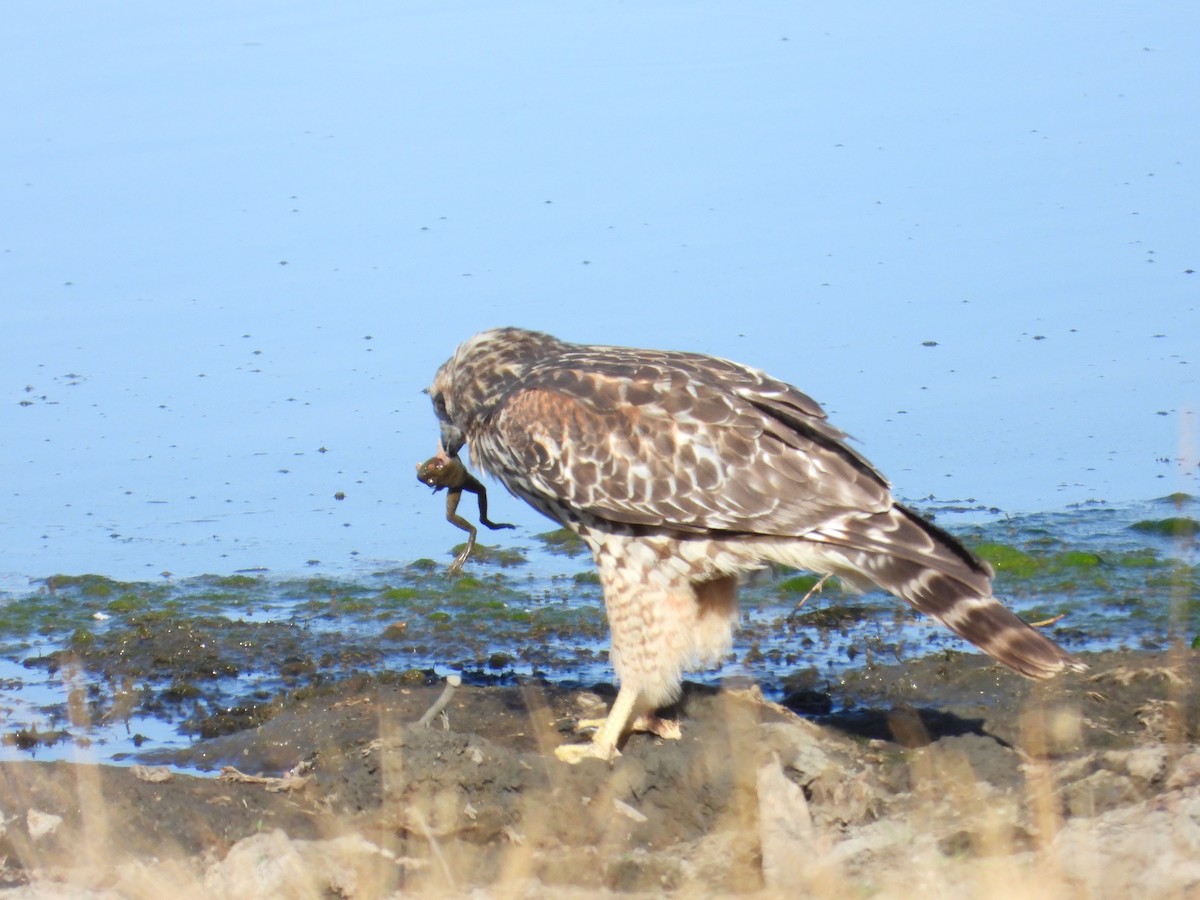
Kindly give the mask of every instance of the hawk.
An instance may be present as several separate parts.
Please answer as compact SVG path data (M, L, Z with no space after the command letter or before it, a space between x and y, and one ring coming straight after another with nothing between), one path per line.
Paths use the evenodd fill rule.
M572 762L588 757L611 759L632 729L678 737L678 725L654 715L679 697L683 672L719 661L730 650L739 575L773 562L840 578L856 589L883 588L1018 672L1037 679L1084 666L992 597L992 570L954 538L895 500L884 477L850 445L816 402L796 388L746 365L700 354L566 343L544 333L501 327L472 336L440 367L428 391L441 427L440 451L455 457L465 443L475 464L542 513L578 534L591 551L597 566L611 633L611 660L619 685L618 696L590 743L559 746L557 756Z

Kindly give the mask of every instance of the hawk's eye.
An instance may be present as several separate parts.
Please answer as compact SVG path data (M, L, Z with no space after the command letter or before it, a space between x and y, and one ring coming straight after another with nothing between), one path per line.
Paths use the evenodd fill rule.
M442 394L436 394L432 399L435 411L438 415L444 418L448 418L448 415L445 400Z

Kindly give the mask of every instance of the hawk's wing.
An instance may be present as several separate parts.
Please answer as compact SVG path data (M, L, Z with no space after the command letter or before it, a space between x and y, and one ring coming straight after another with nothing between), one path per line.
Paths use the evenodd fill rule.
M843 442L844 435L826 422L820 406L796 389L735 363L687 354L642 352L636 355L605 349L588 354L577 352L530 372L490 411L489 426L473 437L472 455L517 494L533 493L612 521L683 529L786 536L800 535L849 510L868 512L889 510L893 503L886 481Z

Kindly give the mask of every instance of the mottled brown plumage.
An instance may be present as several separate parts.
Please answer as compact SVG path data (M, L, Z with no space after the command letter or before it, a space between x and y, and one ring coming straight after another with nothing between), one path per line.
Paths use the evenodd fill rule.
M453 455L466 443L476 464L546 515L580 534L596 558L612 633L612 658L621 689L613 709L591 744L559 748L562 757L611 756L629 727L666 728L651 713L677 697L683 671L720 659L730 644L738 575L773 561L836 576L863 590L878 585L940 621L1003 663L1030 677L1046 677L1081 665L991 596L991 570L952 537L893 500L887 481L847 443L817 403L797 389L754 369L726 360L689 353L571 344L537 333L506 327L469 338L439 370L430 389L446 449Z

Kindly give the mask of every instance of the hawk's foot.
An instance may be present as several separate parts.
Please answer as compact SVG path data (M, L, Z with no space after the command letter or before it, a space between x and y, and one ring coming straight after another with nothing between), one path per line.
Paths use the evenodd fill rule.
M677 720L662 718L652 714L641 714L631 724L629 731L634 732L649 733L661 738L671 740L678 740L682 736L680 724ZM591 731L601 728L607 720L603 719L581 719L576 722L575 731L580 732Z

